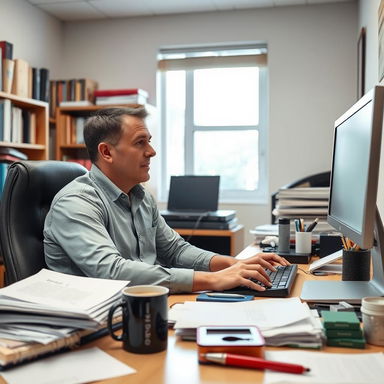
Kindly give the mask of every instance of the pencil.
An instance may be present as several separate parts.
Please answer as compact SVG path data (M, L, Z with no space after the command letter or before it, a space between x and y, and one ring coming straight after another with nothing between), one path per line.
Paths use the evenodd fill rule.
M343 236L341 236L341 240L344 248L346 251L348 249L347 242L346 244L345 237Z

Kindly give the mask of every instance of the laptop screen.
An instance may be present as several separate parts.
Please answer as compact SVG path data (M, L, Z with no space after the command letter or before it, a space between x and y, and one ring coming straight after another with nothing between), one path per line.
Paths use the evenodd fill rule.
M170 211L196 211L200 212L211 211L216 211L218 208L218 202L219 190L220 176L203 176L188 175L184 176L171 176L168 202L167 209Z

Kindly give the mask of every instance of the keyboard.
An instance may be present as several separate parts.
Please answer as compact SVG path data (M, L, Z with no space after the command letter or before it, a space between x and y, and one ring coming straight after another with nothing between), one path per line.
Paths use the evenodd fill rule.
M297 273L297 264L292 264L287 266L276 266L276 272L273 272L267 269L266 271L270 278L272 283L272 287L268 287L258 281L253 279L258 284L265 287L267 289L264 291L258 291L251 289L247 287L241 286L223 291L229 293L235 293L245 295L252 295L258 297L286 297L290 295L290 292L296 277Z

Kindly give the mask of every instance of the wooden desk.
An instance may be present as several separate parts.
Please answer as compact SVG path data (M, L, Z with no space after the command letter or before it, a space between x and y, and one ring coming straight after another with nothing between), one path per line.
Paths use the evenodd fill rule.
M227 384L255 384L263 382L263 372L255 370L211 365L199 365L197 359L197 351L195 342L181 341L174 336L174 331L169 330L168 350L160 353L147 355L136 355L123 351L120 343L113 340L109 337L105 337L81 348L88 348L92 346L97 346L116 358L137 370L135 374L102 382L113 384L123 383L130 384L211 384L216 383ZM302 284L305 280L314 279L337 279L337 277L330 276L324 277L316 277L305 273L309 265L301 265L293 289L292 296L300 296ZM384 348L368 345L365 350L330 347L326 347L320 351L339 353L357 353L384 352ZM173 295L169 297L169 304L190 300L194 300L196 295ZM277 348L267 347L271 350L280 350L289 348Z
M204 249L221 254L234 256L244 249L244 226L239 225L230 230L195 229L175 228L173 229L177 232L192 244Z

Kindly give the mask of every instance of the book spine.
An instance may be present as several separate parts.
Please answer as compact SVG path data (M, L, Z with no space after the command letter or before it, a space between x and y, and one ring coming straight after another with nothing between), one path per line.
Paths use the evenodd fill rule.
M327 331L326 329L326 334L327 338L361 338L363 337L363 333L361 329L357 330L348 330L342 329L336 330L328 329Z
M340 347L355 348L361 349L365 348L365 340L363 339L342 338L341 338L337 339L327 339L327 345L330 346Z
M13 57L13 44L7 41L0 41L0 45L2 53L1 59L12 59Z
M138 95L148 97L148 93L145 91L141 89L136 88L134 89L125 89L105 90L96 90L95 93L95 97L102 97L117 96Z

